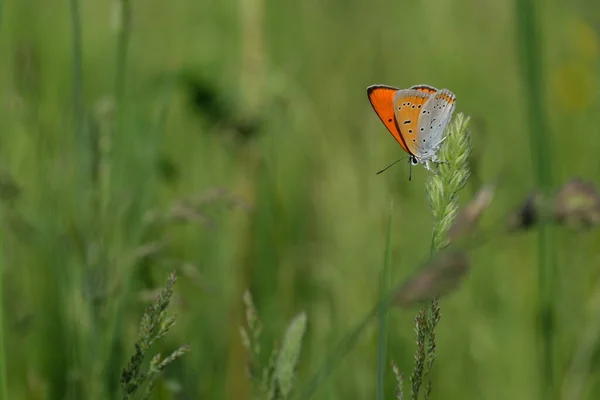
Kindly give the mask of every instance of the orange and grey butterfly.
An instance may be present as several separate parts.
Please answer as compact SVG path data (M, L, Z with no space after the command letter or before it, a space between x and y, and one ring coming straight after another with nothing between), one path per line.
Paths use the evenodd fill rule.
M408 143L406 134L412 134L416 132L418 120L418 113L427 99L431 94L436 93L437 89L431 86L422 84L413 86L409 89L402 91L397 88L385 85L372 85L367 88L367 92L370 103L382 122L400 145L409 155L413 155L410 148L415 146ZM405 108L398 110L394 104L400 92L404 93L412 89L410 93L414 94L416 98L423 99L411 102L412 98L407 98L402 101L405 103L415 104L412 110L416 112L409 115L411 108ZM398 111L403 111L399 119Z
M428 85L415 85L408 89L399 89L385 85L374 85L367 88L367 92L371 105L383 123L405 151L410 155L412 164L423 163L428 170L430 162L440 162L436 156L440 146L444 139L443 135L446 127L451 118L454 109L455 95L447 89L440 90Z

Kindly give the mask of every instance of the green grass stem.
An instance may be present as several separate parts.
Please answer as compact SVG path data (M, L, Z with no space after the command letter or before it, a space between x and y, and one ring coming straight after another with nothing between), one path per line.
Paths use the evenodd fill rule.
M3 252L4 244L2 240L2 234L4 230L0 230L0 400L8 400L6 369L5 339L4 334L5 330L4 319L4 289L3 291L4 283L4 273L5 269Z
M4 293L3 289L4 283L4 260L2 235L3 229L0 233L0 400L8 400L6 369L6 361L4 329L4 304L3 299ZM4 1L0 0L0 33L3 26L3 19Z
M118 13L119 19L117 26L117 35L115 65L114 92L116 119L113 131L107 133L106 140L112 145L114 139L121 138L125 135L126 123L126 116L128 111L127 102L127 72L131 34L132 6L130 0L120 0L118 4L120 8ZM105 354L107 354L106 364L110 370L114 370L120 361L119 342L119 333L122 327L122 323L125 312L125 307L131 291L134 269L127 265L126 270L122 275L122 285L116 299L113 311L106 328ZM109 393L114 394L117 388L110 372L105 376ZM106 191L102 194L105 199L110 197L110 189L107 183L100 189ZM109 154L105 154L106 159L112 157L112 152L108 149ZM110 177L106 175L105 180L110 182Z
M549 129L546 120L543 60L539 15L540 11L533 0L516 0L517 34L520 53L520 62L529 128L529 137L534 176L538 188L546 195L552 188L553 180ZM540 380L540 398L549 399L555 396L554 385L555 376L553 347L554 347L556 280L556 262L553 229L550 224L542 224L539 229L537 249L538 253L538 321L537 328L540 346L539 360Z
M116 131L117 135L122 132L124 121L124 116L126 112L125 106L126 86L129 48L130 47L131 31L132 7L130 0L120 0L119 4L120 6L118 30L115 77L115 97L117 118Z
M87 138L85 136L85 109L83 89L83 67L82 44L82 35L81 14L79 0L69 0L72 29L72 67L73 113L76 135L77 139L80 140L83 146ZM87 153L83 151L81 156L86 164Z
M380 288L379 332L378 341L377 378L377 400L384 400L385 367L386 365L387 345L388 308L388 305L385 301L385 297L390 290L391 278L391 228L392 216L390 212L386 236L384 261L384 265L381 273Z

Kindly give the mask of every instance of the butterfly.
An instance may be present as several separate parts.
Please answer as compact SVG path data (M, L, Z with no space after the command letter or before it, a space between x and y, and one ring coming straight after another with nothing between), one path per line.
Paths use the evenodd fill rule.
M399 89L384 85L372 85L367 88L368 98L373 108L383 123L403 149L408 153L411 165L423 164L427 170L431 171L430 162L439 163L445 162L438 158L438 152L442 143L445 139L444 132L452 116L454 110L456 97L449 89L439 89L426 85L416 85L406 89Z

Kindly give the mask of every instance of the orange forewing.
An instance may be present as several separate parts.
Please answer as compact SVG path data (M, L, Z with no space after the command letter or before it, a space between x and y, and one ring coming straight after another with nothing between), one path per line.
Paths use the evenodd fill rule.
M411 154L415 154L419 144L418 141L418 125L420 113L429 96L428 91L415 89L425 93L425 95L411 95L397 99L396 104L398 108L397 113L397 124L402 132L405 143Z
M411 154L403 138L395 117L394 102L394 97L398 89L388 86L378 85L368 87L367 92L371 105L381 120L400 145L407 153Z

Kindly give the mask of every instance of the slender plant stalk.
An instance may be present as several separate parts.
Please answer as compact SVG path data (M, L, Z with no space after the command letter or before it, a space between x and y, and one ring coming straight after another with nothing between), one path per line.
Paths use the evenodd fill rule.
M82 49L82 34L81 23L80 6L78 0L70 0L70 4L72 28L72 64L72 82L73 86L74 118L76 132L78 140L85 141L85 108L83 94L83 72Z
M545 95L543 80L543 70L539 21L534 0L516 0L516 13L521 66L528 112L531 155L532 159L536 183L539 189L546 195L550 191L553 183L549 130L546 121L546 114L543 102ZM540 381L540 398L549 399L555 396L554 385L554 356L553 351L555 316L555 309L554 298L556 291L556 261L554 249L553 227L549 224L543 224L539 227L538 240L538 282L539 286L538 323L537 327L540 345L539 359Z
M123 130L123 117L126 111L124 107L126 91L126 82L128 59L131 31L132 8L130 0L120 0L120 19L118 25L118 35L116 63L115 90L115 96L117 119L116 134L118 135Z
M3 229L0 229L0 400L8 400L6 373L6 368L5 364L6 356L4 342L4 306L3 302L4 266L2 234ZM1 32L3 19L4 1L0 0L0 30Z
M242 114L251 114L260 108L260 104L264 89L264 69L263 58L265 53L263 31L264 0L239 0L238 4L240 28L240 78L239 82ZM238 158L241 173L238 178L237 189L251 204L260 204L261 188L261 180L265 178L263 167L263 158L254 146L244 146ZM240 379L246 383L243 363L239 362L243 350L239 345L239 336L237 330L239 312L237 308L232 314L236 322L231 324L228 368L225 386L228 398L245 398L250 388L244 384L240 384ZM254 213L250 219L244 217L241 230L245 232L243 236L243 250L237 264L237 279L234 298L238 298L246 289L250 285L253 267L252 256L256 244L254 236L257 228L261 223L260 217ZM238 307L235 302L234 308Z
M0 400L8 400L6 373L6 356L4 342L4 305L3 300L4 268L3 246L2 235L3 229L0 229Z
M384 300L390 289L391 277L391 226L392 216L390 212L387 229L385 249L384 264L381 274L380 289L379 333L378 342L377 382L377 400L384 400L384 385L387 345L388 306Z
M129 48L131 33L132 8L130 0L119 0L119 20L117 26L118 31L116 49L115 90L114 94L115 98L115 102L116 122L113 133L114 137L123 137L125 128L126 102L126 88ZM126 302L129 295L133 272L132 268L128 268L123 277L123 284L115 303L115 307L110 320L107 326L106 352L107 356L106 364L109 369L116 370L119 360L118 341L120 340L118 336ZM117 389L112 374L107 374L104 378L108 380L107 385L109 394L114 394ZM104 194L105 202L108 195L109 188L104 187L105 192ZM108 141L112 142L110 134L105 134Z
M75 132L76 147L80 149L77 155L78 174L77 179L80 189L79 193L85 197L92 172L90 163L89 140L86 129L85 105L83 87L83 68L82 35L81 13L79 0L69 0L69 9L71 18L72 40L72 80L73 120ZM74 334L75 338L73 346L69 348L69 359L75 368L84 368L86 376L90 371L89 360L83 359L89 352L85 350L90 343L86 337L83 329L77 329ZM77 270L65 275L64 286L58 293L66 299L74 292L81 291L80 279L82 270ZM82 240L84 251L83 268L89 271L90 263L89 253L90 241L89 234L84 233ZM81 386L69 385L68 390L68 396L81 396L85 391ZM86 207L88 203L84 201L82 206ZM85 305L91 307L89 303Z
M261 106L264 98L266 69L264 60L265 58L265 50L263 29L264 13L265 4L263 0L239 0L239 4L241 28L241 41L242 45L241 50L241 83L240 81L242 104L244 108L244 112L252 114L259 112Z

